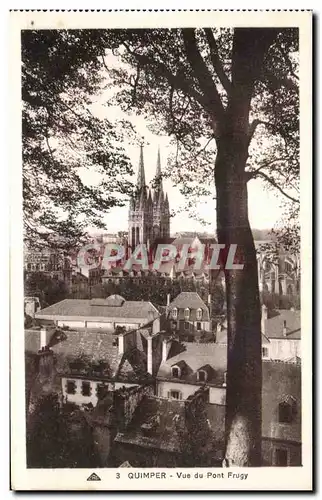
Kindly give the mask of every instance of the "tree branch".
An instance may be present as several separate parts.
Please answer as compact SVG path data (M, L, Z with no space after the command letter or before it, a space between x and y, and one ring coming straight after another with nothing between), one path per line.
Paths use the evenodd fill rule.
M207 102L207 108L211 113L214 119L218 122L220 122L224 114L224 109L222 102L215 84L204 60L201 55L197 45L195 34L195 30L190 28L184 28L182 31L186 55L192 71L194 78L198 84L200 89L204 96Z
M261 176L262 177L274 187L278 190L280 191L280 193L291 201L295 202L296 203L300 203L300 200L297 199L293 197L287 193L271 178L266 174L260 171L261 172L257 172L256 178L257 176Z
M256 119L252 121L249 126L249 140L251 141L252 138L256 130L257 126L258 126L261 124L265 125L267 127L272 127L273 129L273 125L270 123L269 122L258 119Z
M204 31L205 32L210 51L210 55L213 66L216 73L222 85L226 91L228 95L230 94L232 87L231 81L226 74L224 70L219 56L217 44L211 28L205 28Z
M185 95L189 95L199 103L202 107L206 106L206 101L203 95L193 88L192 82L186 79L174 74L169 70L165 64L152 58L148 56L143 54L139 54L130 49L130 48L127 44L123 42L124 46L127 50L136 60L140 62L143 67L147 66L153 69L155 75L161 77L165 77L169 81L170 85L173 85L176 89L180 89Z

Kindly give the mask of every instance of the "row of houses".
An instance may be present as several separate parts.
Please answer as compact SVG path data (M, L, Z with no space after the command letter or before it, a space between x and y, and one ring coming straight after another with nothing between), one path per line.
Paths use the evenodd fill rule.
M45 390L55 390L59 395L61 404L72 403L84 410L82 415L92 430L101 453L102 466L119 466L126 460L133 466L151 466L192 465L195 456L199 465L219 465L223 458L224 446L227 351L227 331L224 324L212 331L208 307L195 292L183 292L160 311L152 303L136 301L127 302L122 297L112 296L100 301L63 301L38 312L36 316L43 324L43 328L26 331L25 341L27 365L34 366L30 360L37 359L39 368L34 377L28 376L27 401L31 415L40 394ZM300 320L298 311L281 312L269 318L264 307L262 316L263 376L263 416L262 435L263 463L267 465L301 465L301 399ZM202 340L199 335L199 323L213 335L211 342ZM187 321L195 334L193 340L186 341L185 333ZM53 382L43 382L49 378Z

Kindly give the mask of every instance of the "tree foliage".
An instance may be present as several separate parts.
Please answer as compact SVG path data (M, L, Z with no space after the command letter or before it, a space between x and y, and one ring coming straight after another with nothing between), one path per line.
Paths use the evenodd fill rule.
M23 192L25 239L33 245L37 243L65 246L78 244L87 226L103 228L102 217L111 207L124 205L124 196L131 191L131 185L125 177L133 171L123 147L124 131L129 131L126 123L117 124L96 116L91 112L91 105L100 92L103 81L102 72L101 37L85 30L27 30L22 32L22 84Z

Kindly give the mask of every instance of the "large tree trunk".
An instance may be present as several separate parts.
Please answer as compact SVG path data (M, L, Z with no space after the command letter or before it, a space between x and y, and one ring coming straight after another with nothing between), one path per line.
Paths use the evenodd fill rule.
M258 283L256 253L248 218L247 195L247 186L244 173L246 163L249 139L247 133L243 134L239 133L227 133L216 142L218 147L215 172L217 196L217 229L219 243L230 244L237 244L238 261L244 264L243 270L225 270L228 331L228 358L226 408L226 462L228 466L259 466L261 462L261 386L262 382L261 363L261 338L260 307Z

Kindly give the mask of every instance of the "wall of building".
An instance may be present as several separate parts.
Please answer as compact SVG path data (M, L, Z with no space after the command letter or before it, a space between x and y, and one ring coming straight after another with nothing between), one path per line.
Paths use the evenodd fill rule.
M67 397L68 402L74 403L80 406L83 404L87 404L92 403L95 407L98 401L96 390L97 392L97 385L100 385L102 383L99 381L95 381L87 379L75 379L72 377L62 377L61 381L62 385L62 389L64 400ZM84 396L82 393L82 382L89 382L90 384L91 392L90 396ZM67 393L67 381L74 381L76 385L76 389L75 394L71 394ZM109 389L110 389L110 384L106 384Z
M95 407L98 399L97 396L97 386L102 384L102 381L93 380L85 379L76 379L72 377L62 377L61 381L64 400L67 395L67 400L80 406L84 404L92 403ZM123 387L132 387L138 384L119 382L103 382L110 392L111 391L117 390ZM90 384L91 392L90 396L84 396L82 393L82 382L89 382ZM74 381L76 385L76 390L75 394L71 394L67 393L67 381Z
M263 416L262 419L262 435L267 438L288 441L301 442L301 366L294 363L288 363L279 361L273 362L263 362L263 376L262 399ZM295 411L291 423L285 423L279 422L279 404L289 396L295 399Z
M170 391L172 390L181 392L182 395L182 399L186 399L197 391L201 387L200 385L186 384L178 382L167 381L163 381L157 380L157 396L167 398ZM226 388L220 388L210 387L209 392L209 403L214 404L221 405L225 405L226 393Z
M270 339L270 343L266 346L269 350L269 357L272 359L282 360L286 360L295 357L301 357L301 353L300 346L301 341L293 339Z
M282 449L287 451L287 458L288 466L302 466L301 449L301 444L275 440L266 438L262 438L262 452L263 466L278 466L276 457L278 449Z

